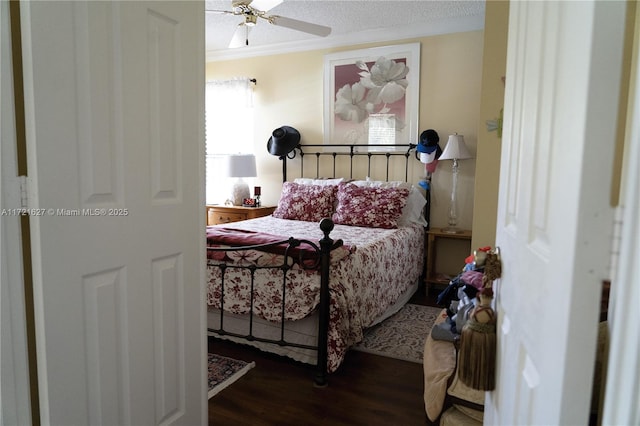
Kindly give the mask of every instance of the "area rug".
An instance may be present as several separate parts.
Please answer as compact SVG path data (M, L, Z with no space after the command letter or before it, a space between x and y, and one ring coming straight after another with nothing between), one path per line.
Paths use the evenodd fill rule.
M435 320L442 311L442 308L410 304L406 304L399 312L377 325L366 331L363 341L351 349L359 351L422 364L423 360L424 342L430 331Z
M247 362L221 356L216 354L208 353L208 397L209 399L239 379L255 366L255 362Z

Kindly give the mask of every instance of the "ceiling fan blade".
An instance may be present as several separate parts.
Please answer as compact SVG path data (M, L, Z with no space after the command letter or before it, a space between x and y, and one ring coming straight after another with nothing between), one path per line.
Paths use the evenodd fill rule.
M252 0L254 1L250 1L251 7L260 11L265 12L277 6L283 2L283 0Z
M241 6L248 6L251 2L252 4L252 0L232 0L232 8L235 8Z
M248 46L248 36L251 28L243 23L240 23L237 27L233 35L228 47L231 48L235 48L244 47Z
M219 14L234 14L234 12L227 10L212 10L206 9L205 11L206 13Z
M324 37L328 36L331 32L331 28L324 26L289 18L273 15L272 15L269 20L272 24L288 28L295 30L312 34L319 36Z

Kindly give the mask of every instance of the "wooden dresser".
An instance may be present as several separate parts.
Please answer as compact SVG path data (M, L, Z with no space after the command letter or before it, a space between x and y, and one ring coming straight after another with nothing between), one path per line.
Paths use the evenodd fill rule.
M233 206L213 205L207 205L206 209L207 225L213 225L229 223L270 215L275 210L276 206L254 207Z

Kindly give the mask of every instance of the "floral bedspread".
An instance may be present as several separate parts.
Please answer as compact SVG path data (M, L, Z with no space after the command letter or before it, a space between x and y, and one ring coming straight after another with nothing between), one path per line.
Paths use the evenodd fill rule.
M417 279L422 271L424 259L424 228L419 225L394 229L369 228L341 225L336 225L330 235L333 240L342 239L346 246L331 254L330 291L331 300L328 342L328 372L334 372L343 360L348 348L362 340L364 330L405 292ZM312 313L319 302L320 277L316 270L308 270L295 263L287 273L285 305L285 320L301 319ZM277 269L256 269L254 295L254 313L269 321L279 322L282 314L282 272ZM290 236L315 242L324 237L318 223L281 219L268 216L231 224L234 228L252 231L263 231L286 238ZM250 312L250 270L227 268L225 275L224 310L238 314ZM248 251L228 252L224 261L228 264L282 265L285 259L278 254ZM220 268L210 266L207 273L208 285L207 304L220 309ZM219 264L220 260L208 259L208 265Z

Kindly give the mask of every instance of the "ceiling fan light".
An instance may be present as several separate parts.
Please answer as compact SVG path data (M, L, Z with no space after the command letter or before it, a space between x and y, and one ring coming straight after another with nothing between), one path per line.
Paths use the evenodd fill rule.
M249 14L245 15L245 25L250 26L255 26L257 22L257 16L252 14Z
M233 35L228 47L231 48L237 48L244 47L248 46L248 37L251 27L246 26L244 22L237 25L236 30Z

